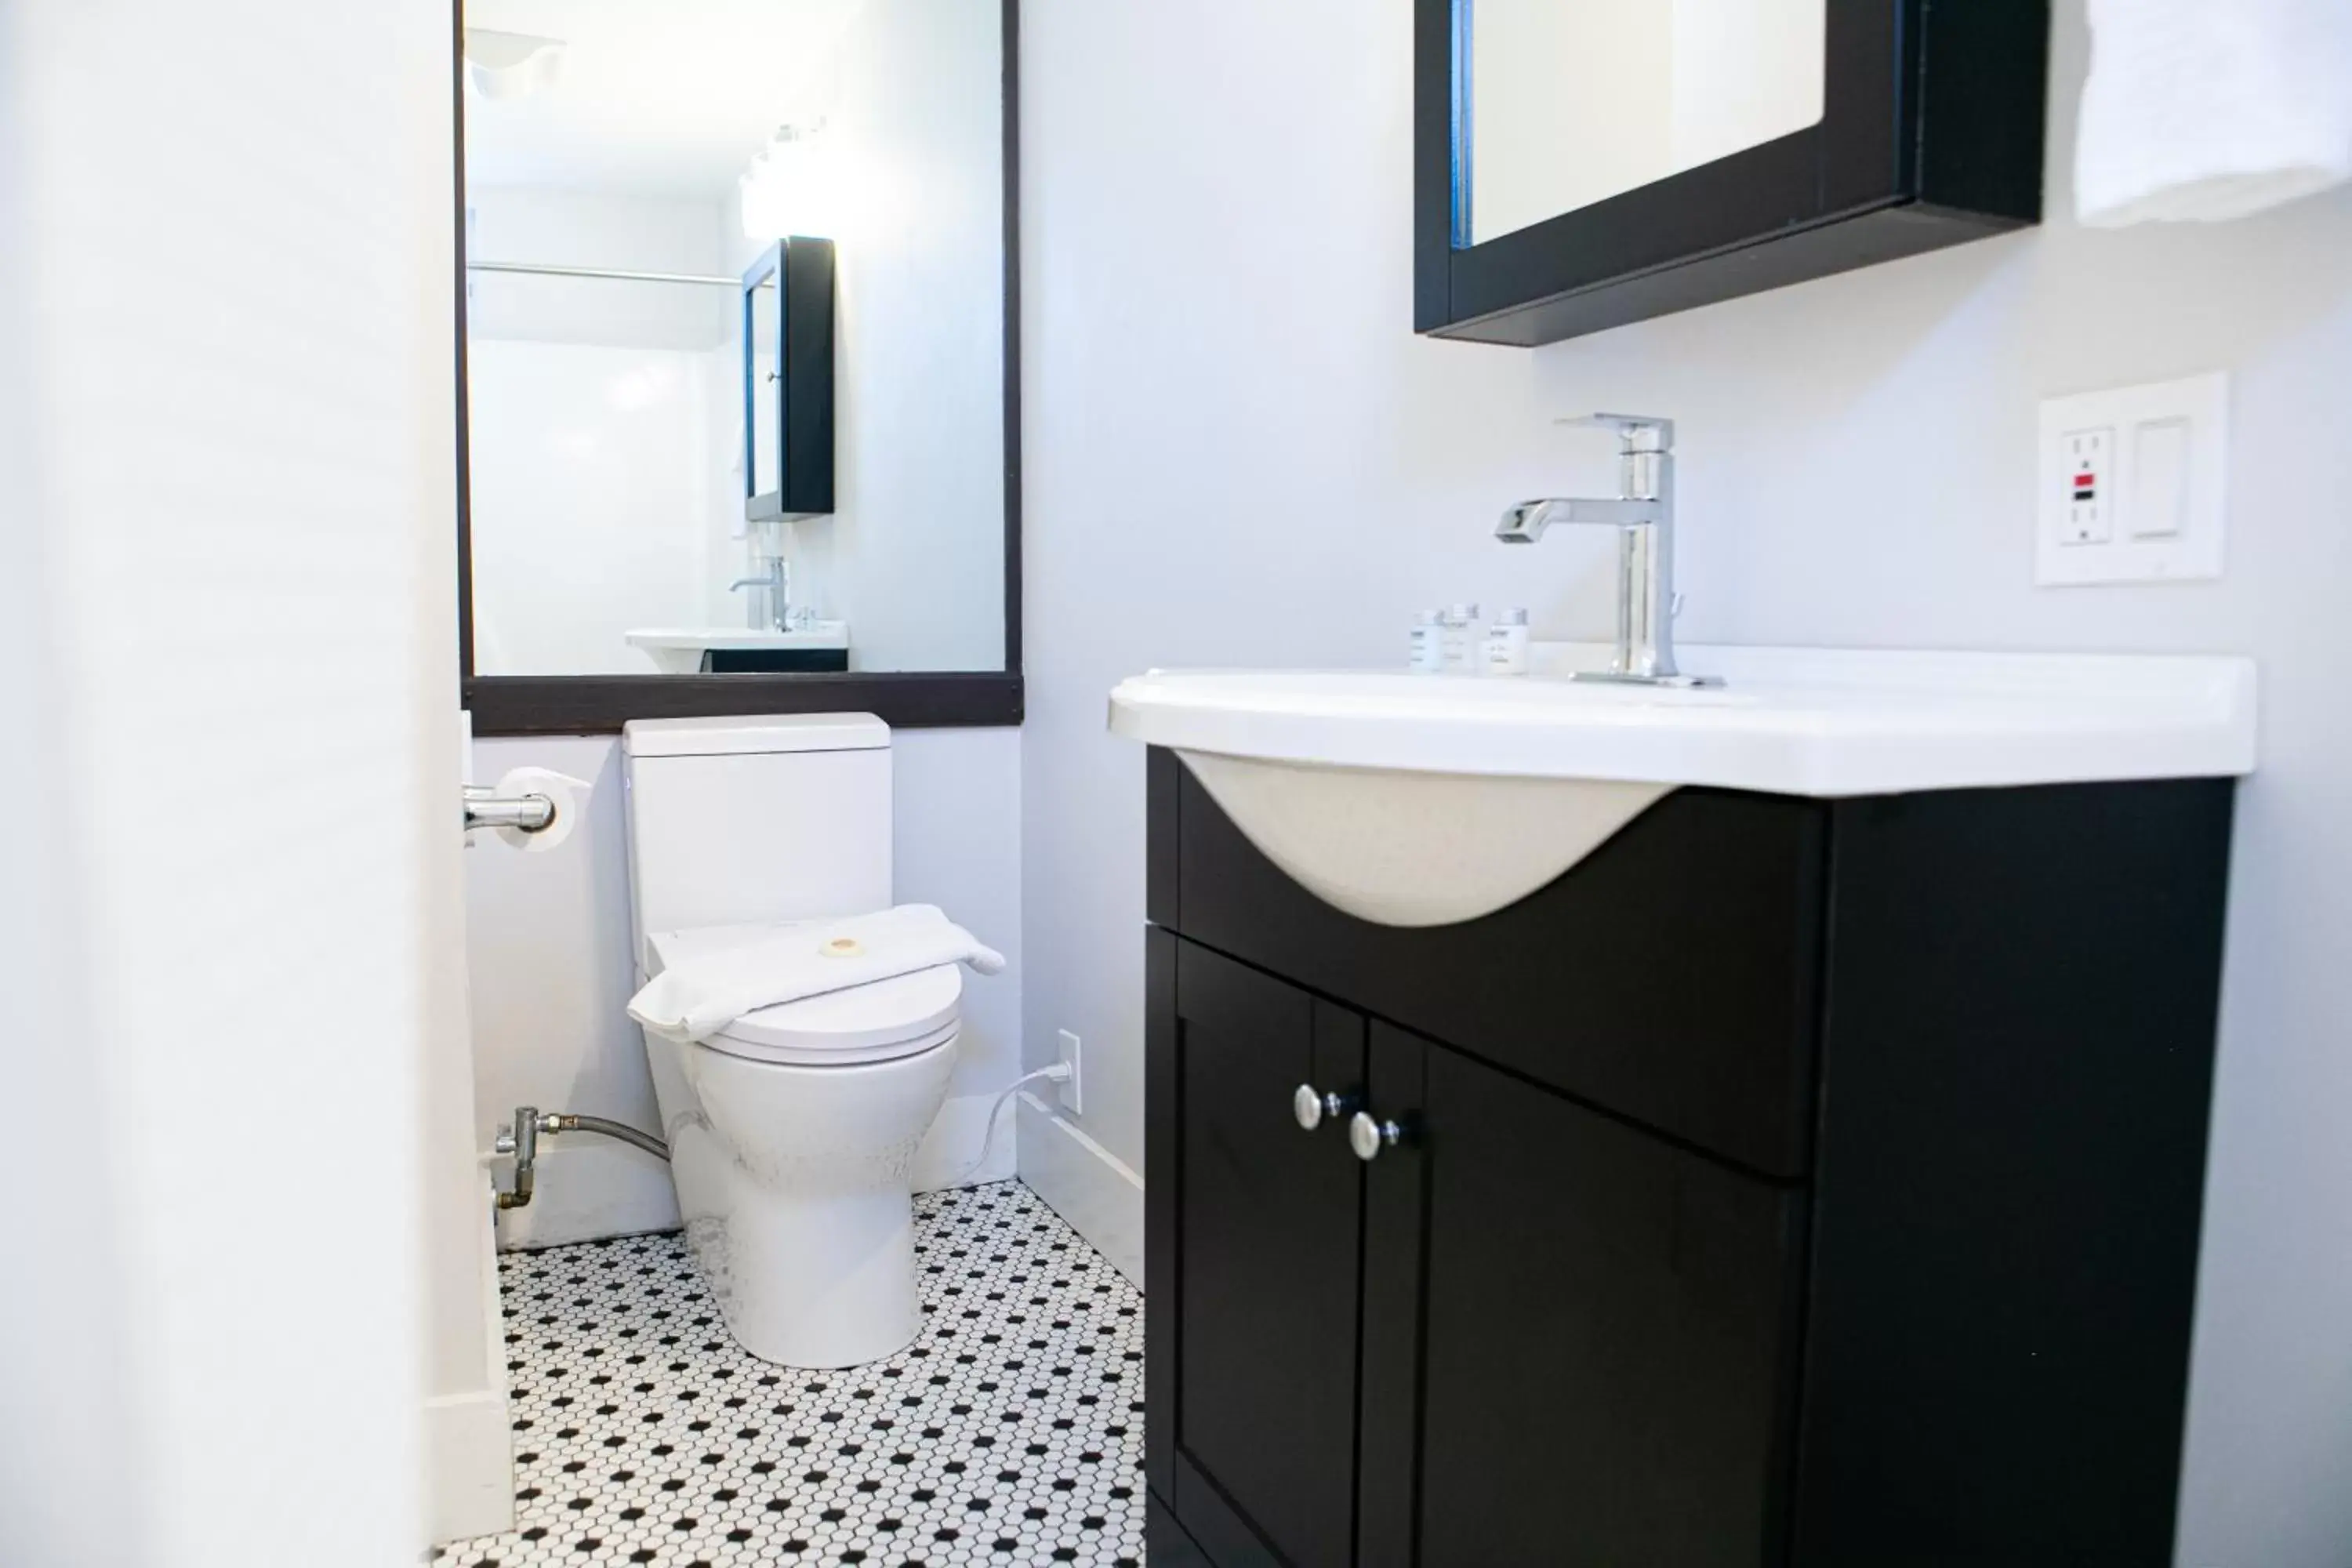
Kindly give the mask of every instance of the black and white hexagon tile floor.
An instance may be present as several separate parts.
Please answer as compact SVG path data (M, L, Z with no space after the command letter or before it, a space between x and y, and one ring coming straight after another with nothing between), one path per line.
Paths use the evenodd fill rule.
M926 1328L914 1346L883 1362L841 1372L798 1372L757 1361L731 1341L678 1235L638 1237L503 1255L499 1261L515 1429L517 1530L437 1548L438 1568L550 1568L555 1564L656 1563L667 1568L856 1564L883 1568L1074 1563L1103 1568L1143 1563L1142 1300L1132 1285L1025 1187L1011 1182L917 1198L918 1252Z

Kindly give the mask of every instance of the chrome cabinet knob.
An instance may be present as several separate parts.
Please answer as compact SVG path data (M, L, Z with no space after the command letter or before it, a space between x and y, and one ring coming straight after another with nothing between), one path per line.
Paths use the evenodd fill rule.
M1345 1116L1353 1109L1354 1101L1350 1097L1336 1092L1321 1091L1307 1084L1301 1084L1294 1091L1292 1105L1294 1118L1302 1129L1310 1131L1317 1130L1327 1117L1334 1119Z
M1376 1158L1383 1147L1393 1147L1402 1140L1403 1129L1394 1121L1376 1121L1368 1112L1358 1111L1349 1121L1348 1131L1350 1148L1360 1160L1369 1162Z

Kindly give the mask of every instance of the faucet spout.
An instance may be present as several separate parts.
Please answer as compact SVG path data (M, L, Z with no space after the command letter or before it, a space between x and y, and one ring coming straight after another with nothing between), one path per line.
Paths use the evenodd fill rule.
M1663 503L1654 500L1548 498L1520 502L1507 510L1496 529L1496 539L1507 543L1533 543L1550 527L1557 524L1581 524L1628 527L1656 526L1664 519Z

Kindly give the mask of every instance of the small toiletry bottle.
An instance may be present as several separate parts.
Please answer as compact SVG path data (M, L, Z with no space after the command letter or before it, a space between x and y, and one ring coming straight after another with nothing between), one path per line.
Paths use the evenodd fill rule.
M1416 674L1439 674L1444 669L1444 614L1442 610L1431 609L1420 613L1411 629L1409 665L1410 671Z
M1444 672L1457 675L1475 675L1479 668L1478 607L1475 604L1458 604L1452 606L1443 620Z
M1525 676L1529 668L1529 636L1528 613L1524 607L1503 612L1487 629L1485 645L1485 673L1488 676Z

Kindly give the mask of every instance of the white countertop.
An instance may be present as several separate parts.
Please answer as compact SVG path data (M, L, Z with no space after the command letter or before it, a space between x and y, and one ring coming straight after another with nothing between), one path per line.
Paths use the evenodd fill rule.
M2086 781L2247 774L2255 763L2255 667L2243 658L1936 652L1685 646L1681 668L1726 679L1722 688L1668 689L1568 682L1566 670L1605 664L1606 650L1589 645L1538 645L1530 677L1425 676L1375 670L1158 670L1120 682L1110 698L1110 729L1129 739L1183 751L1333 767L1493 776L1591 779L1719 786L1816 797Z

